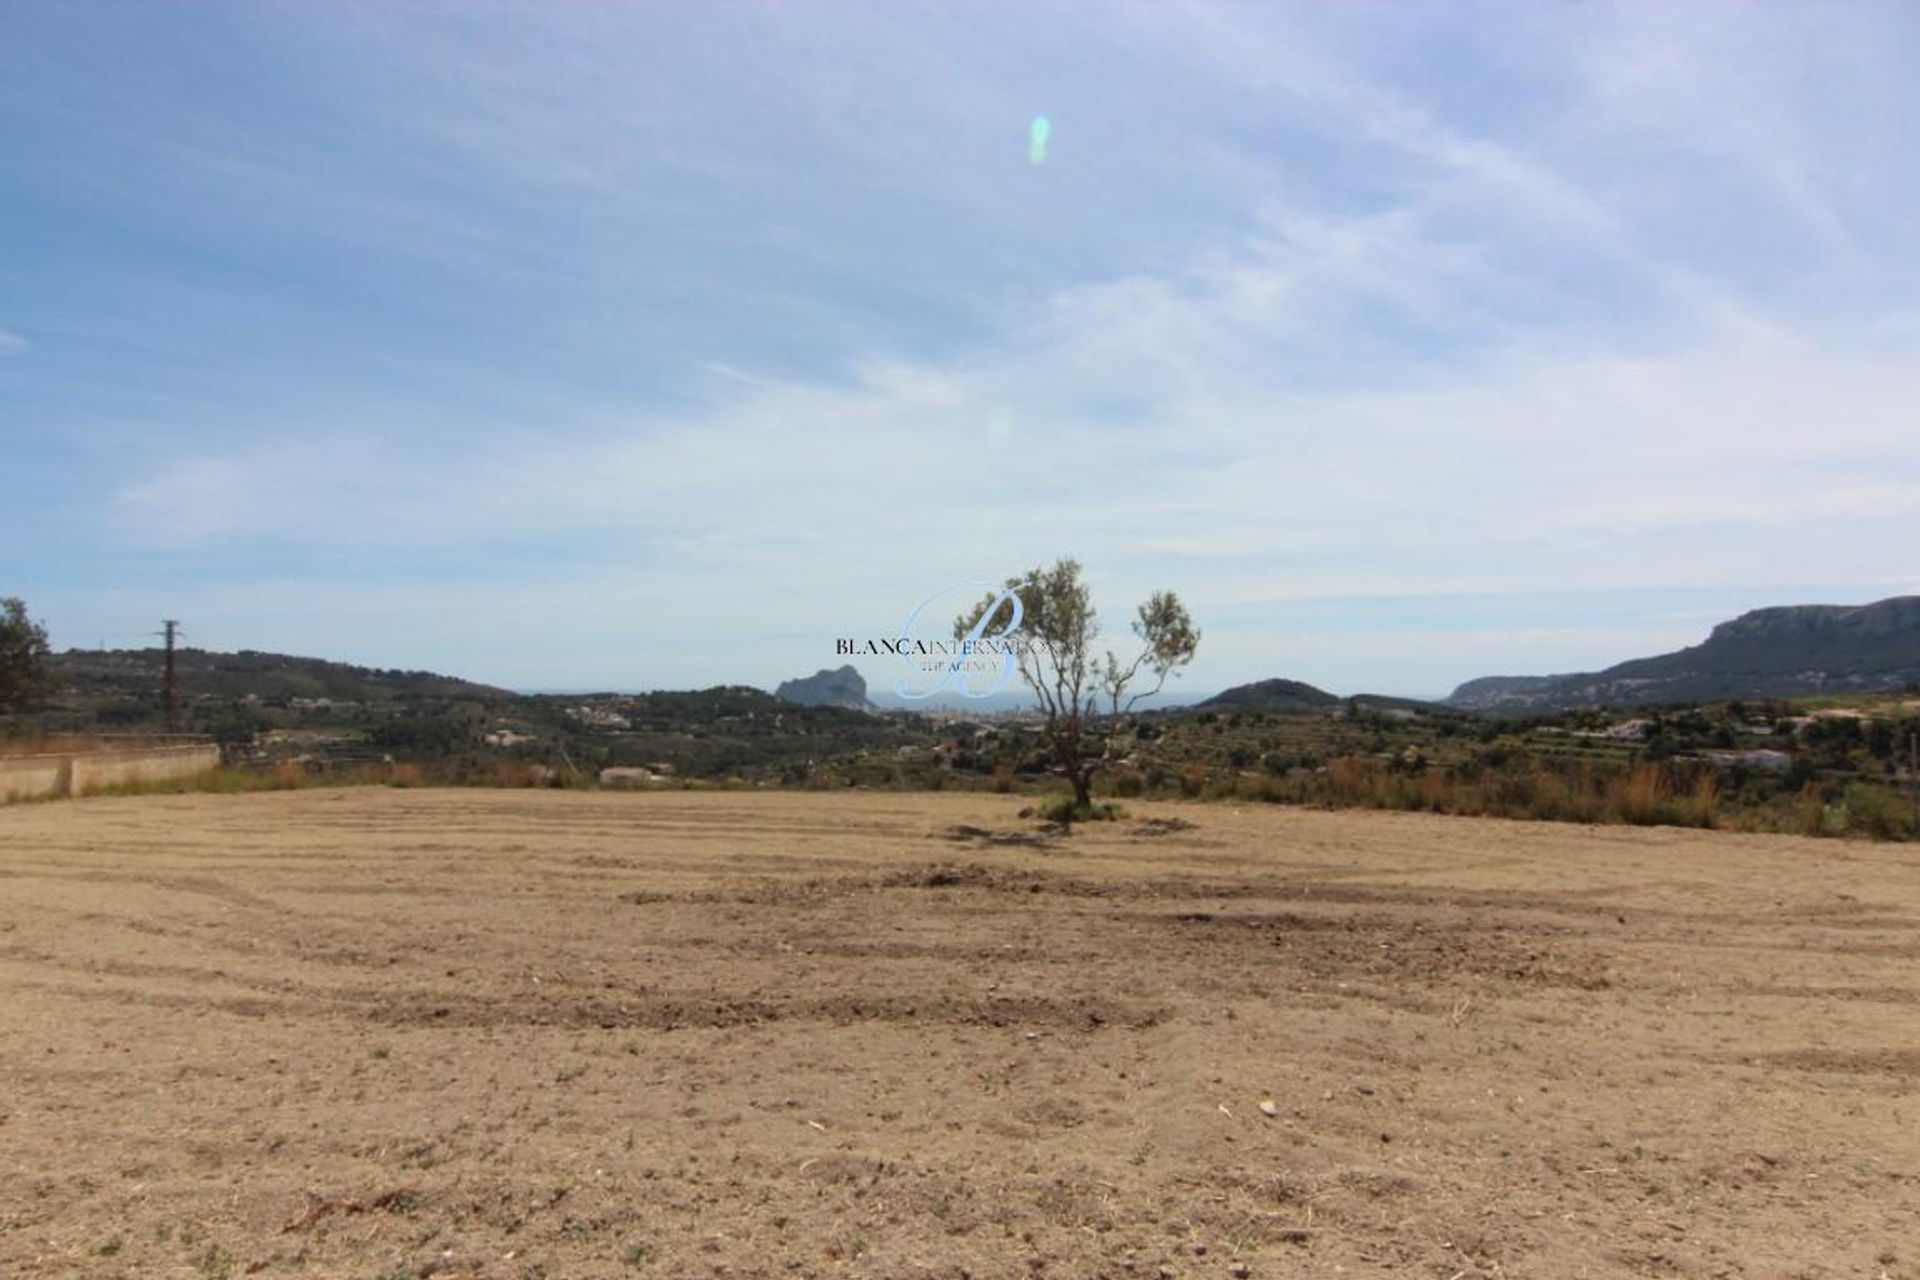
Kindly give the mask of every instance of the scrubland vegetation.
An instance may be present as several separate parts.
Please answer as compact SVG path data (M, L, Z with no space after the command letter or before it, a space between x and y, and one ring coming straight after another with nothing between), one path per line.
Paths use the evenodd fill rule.
M1517 719L1346 702L1326 712L1182 711L1106 718L1094 723L1102 755L1093 790L1103 800L1170 798L1337 808L1371 808L1582 823L1628 823L1896 840L1916 837L1907 754L1920 717L1904 697L1837 706L1812 703L1726 703L1629 714L1587 710ZM727 688L691 693L593 697L409 698L384 706L246 705L261 727L225 739L229 766L202 779L120 788L124 791L257 790L319 785L593 787L604 768L645 767L657 788L984 790L1040 799L1061 791L1040 727L1019 717L971 719L790 706L754 689ZM219 722L236 708L196 703L190 728Z

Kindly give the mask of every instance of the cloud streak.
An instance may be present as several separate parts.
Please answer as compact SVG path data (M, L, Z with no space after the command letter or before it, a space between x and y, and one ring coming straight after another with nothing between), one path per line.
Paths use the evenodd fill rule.
M25 229L66 272L29 281L45 315L80 337L16 401L72 425L30 515L84 531L58 578L65 607L104 626L125 577L168 579L244 630L250 588L263 632L295 612L312 649L365 651L370 630L405 665L456 664L490 599L537 599L508 671L528 684L692 684L813 669L818 638L883 627L932 587L1077 553L1115 616L1152 587L1180 586L1211 639L1193 679L1213 685L1283 673L1336 686L1430 693L1484 669L1547 670L1589 663L1604 645L1694 639L1688 599L1739 608L1809 593L1861 599L1907 579L1920 457L1908 410L1920 389L1908 181L1872 162L1842 181L1828 153L1891 161L1917 92L1890 62L1906 19L1892 14L1803 10L1718 10L1711 30L1677 9L1537 10L1497 28L1408 11L1162 5L956 23L931 7L834 5L666 22L644 11L299 10L248 16L214 41L278 86L235 101L152 83L134 67L96 67L97 101L45 79L11 90L21 111L57 109L76 166L152 131L172 141L165 162L27 173L36 200L144 223L103 236L105 267L61 248L52 226ZM1355 619L1398 601L1405 635L1357 643ZM1027 127L1043 111L1056 125L1045 167L1027 163ZM1617 602L1563 624L1568 596ZM1849 70L1831 91L1797 72Z

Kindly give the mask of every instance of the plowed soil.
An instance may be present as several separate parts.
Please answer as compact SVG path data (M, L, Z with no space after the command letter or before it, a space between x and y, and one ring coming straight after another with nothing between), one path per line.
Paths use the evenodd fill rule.
M1920 849L1774 837L1214 806L1141 805L1129 821L1037 836L1006 796L353 790L92 800L0 809L0 1275L116 1277L980 1277L1920 1277Z

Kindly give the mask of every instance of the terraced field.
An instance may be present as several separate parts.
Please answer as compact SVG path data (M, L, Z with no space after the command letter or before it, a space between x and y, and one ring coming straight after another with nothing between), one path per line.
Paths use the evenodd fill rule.
M1059 837L1034 833L1002 796L355 790L71 801L0 809L0 1275L166 1277L1053 1277L1920 1277L1920 850L1833 841L1196 805L1137 806L1133 820Z

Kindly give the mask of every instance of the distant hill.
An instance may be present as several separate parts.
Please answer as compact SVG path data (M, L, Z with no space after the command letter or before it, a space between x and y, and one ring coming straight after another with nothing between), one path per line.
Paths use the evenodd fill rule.
M1448 697L1449 705L1471 709L1528 710L1584 705L1640 705L1736 698L1811 696L1897 690L1920 681L1920 597L1907 596L1859 606L1803 605L1756 609L1715 627L1704 642L1672 653L1627 661L1598 672L1539 677L1487 677L1464 683Z
M860 709L823 705L802 708L753 686L727 685L698 690L663 690L637 694L546 695L536 700L550 706L597 704L620 715L635 730L680 731L701 726L752 721L764 727L755 732L772 732L779 726L865 724L864 716L849 713Z
M1457 713L1456 709L1444 704L1391 695L1359 694L1344 698L1303 682L1281 678L1273 678L1230 688L1196 704L1195 710L1329 714L1342 710L1381 712L1408 712L1421 715Z
M1343 701L1339 697L1306 683L1282 678L1273 678L1230 688L1198 704L1198 710L1327 712L1338 708Z
M267 703L283 703L295 698L383 704L417 698L452 698L491 702L515 697L509 691L431 672L375 669L311 658L250 651L224 653L188 648L176 652L176 669L181 697L243 698L250 694ZM140 697L160 691L164 676L164 650L155 648L138 650L69 650L52 656L50 665L61 686L82 696Z
M1004 690L982 698L965 698L948 689L930 698L916 699L903 697L887 688L870 688L868 696L881 710L923 713L1002 714L1034 711L1038 704L1033 692L1017 681L1010 681ZM1183 690L1164 690L1159 694L1135 704L1134 714L1165 714L1188 708L1206 700L1211 695Z
M1550 676L1492 676L1473 679L1458 686L1446 699L1447 704L1460 708L1491 709L1506 706L1528 706L1541 699L1550 698L1556 682L1582 678L1574 675L1554 675Z
M836 670L823 669L812 676L784 681L776 688L775 695L780 700L805 706L835 706L858 710L871 710L865 680L853 665L844 665Z
M1461 710L1444 703L1393 695L1357 694L1343 700L1345 705L1356 710L1382 712L1410 712L1421 715L1459 715Z

